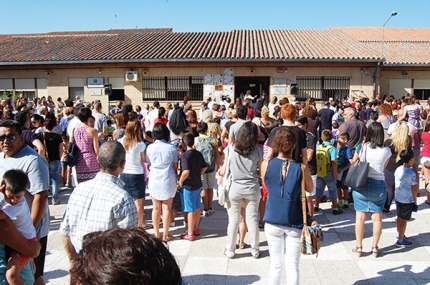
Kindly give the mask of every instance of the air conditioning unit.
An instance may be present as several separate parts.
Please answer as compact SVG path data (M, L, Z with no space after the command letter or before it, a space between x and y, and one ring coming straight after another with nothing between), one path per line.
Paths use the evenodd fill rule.
M126 71L125 78L126 81L129 82L136 82L138 79L138 72L136 71Z

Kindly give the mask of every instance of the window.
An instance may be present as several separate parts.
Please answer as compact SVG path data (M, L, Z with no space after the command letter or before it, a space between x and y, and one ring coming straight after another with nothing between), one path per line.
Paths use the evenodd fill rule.
M189 95L192 101L203 101L203 77L145 77L143 79L142 90L143 100L147 100L178 101L182 101L185 96Z
M299 100L305 100L309 98L324 100L328 100L331 96L334 99L341 99L346 96L349 96L350 88L350 77L297 77L296 80L298 89L298 93L296 97Z
M73 101L77 100L76 99L76 96L79 96L82 101L84 100L84 93L85 79L83 78L69 78L69 99Z

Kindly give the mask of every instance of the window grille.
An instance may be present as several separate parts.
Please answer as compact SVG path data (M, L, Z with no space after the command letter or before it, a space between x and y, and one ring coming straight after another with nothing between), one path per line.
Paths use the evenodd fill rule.
M350 88L350 77L297 77L296 80L298 89L298 93L296 97L297 100L305 100L308 98L314 98L312 99L327 101L331 97L334 99L341 99L346 96L349 96Z
M203 101L203 77L143 77L142 92L143 100L147 100L174 101L182 101L185 96L189 95L192 101Z

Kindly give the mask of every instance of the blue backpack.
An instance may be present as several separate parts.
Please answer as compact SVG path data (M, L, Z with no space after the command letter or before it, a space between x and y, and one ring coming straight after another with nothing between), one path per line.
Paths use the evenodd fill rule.
M200 152L202 154L207 165L207 169L206 172L209 173L214 171L215 169L215 154L213 146L211 142L212 142L212 137L210 136L206 138L202 138L203 137L197 137L198 143L196 147L196 150Z

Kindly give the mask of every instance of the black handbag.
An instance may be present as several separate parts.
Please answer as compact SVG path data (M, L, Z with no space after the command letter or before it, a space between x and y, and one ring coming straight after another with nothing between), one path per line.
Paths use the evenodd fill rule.
M78 161L79 149L75 142L74 138L74 134L75 128L72 133L72 142L70 143L69 150L67 156L67 165L70 167L75 167Z
M366 160L367 145L365 144L363 148L364 153L360 159L355 162L351 164L350 168L349 168L347 176L345 180L345 185L355 190L362 190L366 188L367 186L369 168L369 164Z

